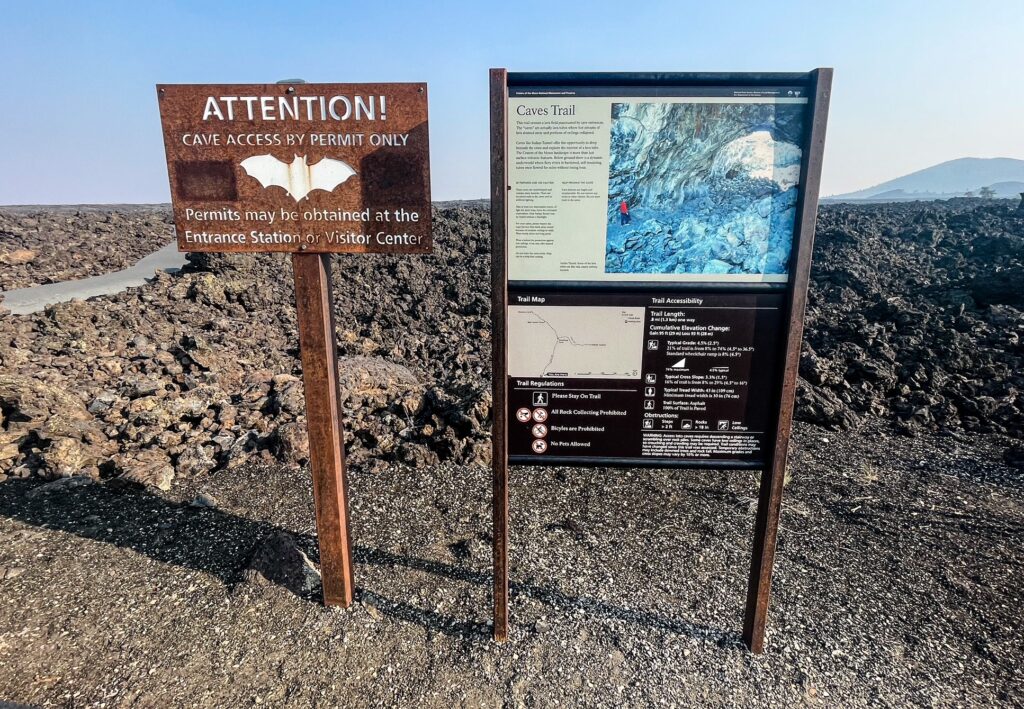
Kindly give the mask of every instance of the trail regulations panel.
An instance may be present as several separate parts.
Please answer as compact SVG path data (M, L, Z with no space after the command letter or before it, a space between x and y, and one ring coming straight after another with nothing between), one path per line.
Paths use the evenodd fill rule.
M423 253L431 251L431 227L427 95L425 83L360 84L157 85L179 251Z
M518 290L508 298L508 338L509 455L514 463L553 464L561 458L633 460L640 463L725 460L764 464L771 420L772 382L777 363L783 295L573 293Z

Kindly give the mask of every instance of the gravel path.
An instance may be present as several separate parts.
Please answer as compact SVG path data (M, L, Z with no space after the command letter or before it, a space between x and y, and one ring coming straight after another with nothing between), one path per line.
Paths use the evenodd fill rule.
M395 465L373 474L357 468L351 475L359 603L350 611L333 610L282 587L244 582L242 572L257 542L278 530L288 530L313 555L311 495L306 471L247 466L159 496L108 482L35 494L39 481L10 480L0 486L0 585L0 699L46 706L539 706L1009 706L1024 701L1020 674L1024 504L1021 475L997 462L998 451L984 436L893 438L871 428L840 436L803 423L796 429L792 483L787 487L766 653L754 658L739 643L756 484L750 475L718 472L515 469L512 476L513 634L505 647L490 642L489 470L449 465L414 470ZM186 504L199 491L217 500L215 510Z
M141 287L154 277L155 272L160 271L171 273L177 272L187 261L187 254L178 252L175 244L171 243L142 258L129 268L105 274L67 281L4 291L1 307L15 315L31 314L45 310L48 306L77 299L82 300L120 293L130 287Z
M169 205L69 205L65 206L0 206L0 291L4 291L101 275L124 269L174 240Z

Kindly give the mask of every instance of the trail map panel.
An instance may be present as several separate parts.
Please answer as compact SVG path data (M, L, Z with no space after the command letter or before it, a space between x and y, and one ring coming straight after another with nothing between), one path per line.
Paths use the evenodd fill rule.
M505 249L508 451L511 462L526 464L665 465L688 467L721 463L727 466L756 467L769 463L776 428L782 349L800 197L803 190L809 97L804 77L789 76L764 83L752 75L674 85L645 76L634 85L625 73L605 80L582 74L578 85L538 73L508 83L503 108L507 157L504 211L507 231Z
M642 360L642 341L644 330L644 308L621 307L520 306L509 307L508 328L512 346L509 352L509 375L517 377L553 377L639 379Z
M424 253L432 251L426 84L295 84L261 85L161 85L157 86L179 251L228 252L307 252Z

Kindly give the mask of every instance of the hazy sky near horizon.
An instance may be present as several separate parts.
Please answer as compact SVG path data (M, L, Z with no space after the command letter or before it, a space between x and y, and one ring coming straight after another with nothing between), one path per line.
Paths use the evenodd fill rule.
M314 82L426 81L429 85L432 192L435 200L485 197L488 191L487 68L501 65L513 71L805 71L821 65L835 67L822 195L856 190L946 160L967 156L1024 158L1024 79L1024 4L1021 0L813 2L603 2L443 2L176 2L135 2L4 2L0 64L9 88L0 95L0 204L166 202L169 194L154 83L263 83L292 77Z

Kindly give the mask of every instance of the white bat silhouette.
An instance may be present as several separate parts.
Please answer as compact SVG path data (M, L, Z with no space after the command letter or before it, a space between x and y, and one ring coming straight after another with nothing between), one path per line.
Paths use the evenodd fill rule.
M280 186L297 202L301 200L314 190L324 190L329 192L357 173L344 161L328 158L324 158L312 165L307 164L307 157L296 155L291 163L286 163L269 154L248 157L240 163L248 175L258 180L263 187Z

